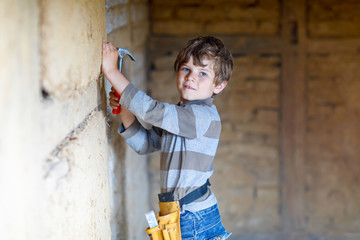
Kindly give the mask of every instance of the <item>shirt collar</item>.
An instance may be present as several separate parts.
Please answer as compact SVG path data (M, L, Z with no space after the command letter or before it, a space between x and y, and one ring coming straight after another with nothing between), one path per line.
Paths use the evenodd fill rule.
M200 100L196 100L190 101L184 104L180 104L180 102L176 105L181 106L191 105L193 104L200 105L204 105L211 106L214 99L215 98L211 97L209 98L208 98Z

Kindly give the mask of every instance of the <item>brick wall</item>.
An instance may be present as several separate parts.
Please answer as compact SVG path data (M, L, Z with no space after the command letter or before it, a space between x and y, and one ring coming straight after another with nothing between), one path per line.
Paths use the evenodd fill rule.
M309 222L309 229L315 231L322 231L329 228L335 232L358 232L360 224L359 218L360 212L357 200L360 196L360 192L358 188L360 181L358 174L359 168L358 146L360 141L360 128L358 124L360 109L360 97L359 93L360 83L358 79L360 59L358 51L360 43L345 49L326 49L322 46L314 46L309 52L307 70L308 70L307 89L308 110L307 115L307 167L306 171L307 207L307 218ZM329 204L327 208L321 207L325 202Z
M357 79L359 59L359 37L357 29L360 22L358 17L359 3L355 1L279 1L265 0L217 1L205 0L169 1L155 0L150 3L151 35L149 46L149 62L150 76L149 91L155 99L177 104L178 96L175 83L176 75L173 71L173 63L178 52L188 40L195 36L209 34L219 37L233 53L235 62L234 73L226 91L215 99L222 121L222 134L215 162L215 171L212 177L212 188L217 196L224 225L233 233L232 239L359 239L359 207L355 204L358 194L359 179L356 173L359 165L359 127L355 123L359 118L359 83ZM153 154L150 162L151 192L157 192L159 187L159 155ZM153 208L157 205L156 196L151 196Z
M348 0L342 1L331 1L317 0L315 1L307 1L308 11L308 21L307 23L309 36L313 38L333 38L331 37L340 38L359 38L360 34L358 30L360 27L360 17L358 13L360 12L360 3L357 1L352 1Z
M307 143L306 174L306 218L308 231L319 232L329 231L333 233L359 233L360 221L360 210L357 200L360 196L360 191L358 187L360 183L360 179L358 175L360 163L359 158L360 128L358 124L360 111L360 82L358 78L360 59L359 51L360 47L359 32L354 29L359 29L360 23L359 15L360 3L355 1L328 2L319 0L309 5L309 33L310 37L306 68L308 75L306 81L307 90L306 97L308 106L306 114L306 139ZM327 207L322 207L326 203Z
M242 0L218 1L210 0L202 1L198 0L178 1L154 0L151 5L151 24L152 33L157 34L165 34L179 36L196 34L245 34L272 35L278 33L279 15L279 4L277 0L260 1L252 0Z
M281 57L277 55L250 54L245 56L235 57L236 68L228 88L216 101L222 121L222 135L215 163L216 173L213 178L215 192L222 206L223 218L229 229L235 229L239 228L243 231L277 231L280 225L279 206L279 121L280 67Z

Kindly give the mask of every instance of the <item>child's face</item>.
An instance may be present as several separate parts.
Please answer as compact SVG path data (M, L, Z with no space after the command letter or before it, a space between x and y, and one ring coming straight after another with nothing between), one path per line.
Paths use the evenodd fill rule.
M184 104L189 101L196 100L202 100L211 97L214 93L216 94L226 87L226 81L218 86L215 86L215 77L214 66L215 60L203 59L201 64L206 65L203 67L199 66L195 66L193 62L193 57L191 57L188 62L183 64L180 68L177 74L177 87L180 94L180 103Z

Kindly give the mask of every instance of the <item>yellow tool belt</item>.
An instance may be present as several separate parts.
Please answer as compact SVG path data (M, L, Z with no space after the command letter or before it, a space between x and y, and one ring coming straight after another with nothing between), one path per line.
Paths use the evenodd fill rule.
M178 201L174 200L173 192L169 192L158 194L159 200L159 206L160 210L157 214L158 226L151 228L147 228L146 231L149 236L151 240L181 240L180 219L180 209L183 205L188 204L194 201L205 194L208 190L208 186L211 185L208 178L206 183L191 192L182 198Z
M159 206L160 210L157 214L158 226L152 228L148 228L145 230L151 240L181 240L180 221L180 206L179 201L174 201L170 202L159 202Z

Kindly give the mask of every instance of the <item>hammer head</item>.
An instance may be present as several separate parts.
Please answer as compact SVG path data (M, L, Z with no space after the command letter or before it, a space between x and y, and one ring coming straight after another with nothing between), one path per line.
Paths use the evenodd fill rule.
M135 62L135 57L132 55L130 51L124 48L117 48L118 53L120 57L120 59L124 58L126 55L130 55L129 56L133 62L134 60Z

